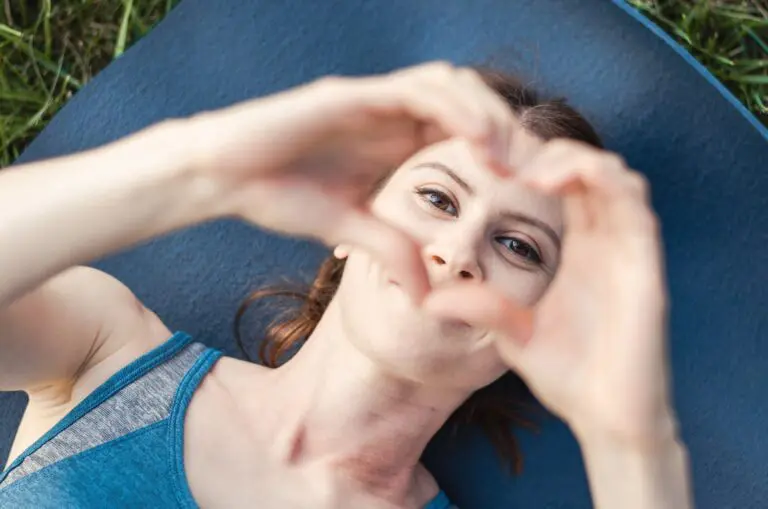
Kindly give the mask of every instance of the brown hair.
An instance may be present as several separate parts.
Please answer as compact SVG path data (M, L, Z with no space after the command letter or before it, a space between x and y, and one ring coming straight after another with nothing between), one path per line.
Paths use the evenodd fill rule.
M240 333L241 323L245 313L253 303L268 298L281 298L291 300L295 305L282 306L282 312L268 327L259 348L259 356L263 364L270 367L277 367L312 334L339 286L346 261L330 256L322 263L310 288L269 288L256 291L245 300L238 311L235 323L235 334L238 345L247 358L247 353ZM513 430L517 427L536 429L529 416L534 408L533 400L524 383L513 373L509 373L490 385L475 392L448 420L458 426L467 424L479 426L487 436L503 460L508 461L514 472L519 473L522 468L522 459ZM477 69L485 82L504 98L527 130L545 140L556 138L571 138L602 149L602 143L592 126L563 99L541 99L538 93L514 77L493 70Z

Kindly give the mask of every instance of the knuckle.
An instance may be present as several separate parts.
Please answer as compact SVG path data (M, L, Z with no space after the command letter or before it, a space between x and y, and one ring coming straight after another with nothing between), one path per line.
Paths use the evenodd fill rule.
M336 90L345 86L350 82L350 78L343 77L338 75L328 75L320 78L316 80L314 84L318 89L323 90Z
M557 153L564 153L569 152L580 151L584 148L577 142L573 140L565 138L558 138L551 140L548 144L550 151Z
M437 77L446 78L451 75L452 75L455 69L451 63L447 61L442 60L440 61L436 61L425 64L422 68L425 74Z
M615 153L607 152L603 152L602 156L604 160L604 164L609 167L617 169L621 169L626 168L626 164L624 158L619 155Z
M604 182L605 180L610 178L610 172L598 162L601 162L592 155L584 155L582 166L583 167L582 171L597 182Z
M658 237L661 233L661 221L657 213L656 213L648 207L646 210L646 222L648 230L651 233Z
M657 214L649 208L646 208L643 212L639 214L639 220L638 229L646 238L655 239L659 239L661 236L661 222Z
M457 69L457 72L460 77L466 80L477 84L481 84L485 86L485 83L482 79L479 73L474 69L467 67L462 67Z
M643 175L639 173L635 172L629 172L628 175L629 184L634 192L641 198L646 199L650 196L650 184L647 178Z

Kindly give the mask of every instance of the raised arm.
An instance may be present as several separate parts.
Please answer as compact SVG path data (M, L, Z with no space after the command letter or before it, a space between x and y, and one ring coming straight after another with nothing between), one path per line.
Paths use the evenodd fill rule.
M0 255L0 309L6 306L50 277L71 266L83 263L149 238L212 216L214 197L208 187L197 185L191 169L190 158L183 145L183 124L171 122L151 128L135 136L102 148L81 154L7 169L0 172Z
M368 214L365 206L370 188L392 167L426 144L451 136L466 136L490 160L506 161L506 147L514 124L512 113L474 72L444 64L431 64L373 78L327 79L277 95L184 120L166 122L111 145L78 155L11 168L0 174L0 308L59 271L181 227L226 215L239 216L262 226L298 236L312 236L330 244L345 242L366 248L396 271L403 271L409 289L417 296L426 290L426 278L416 246L402 234Z
M671 397L667 342L667 298L659 224L650 204L645 178L627 168L621 157L574 142L554 140L521 169L520 180L542 192L562 196L566 228L560 265L550 288L533 310L522 310L491 289L478 286L450 289L431 295L425 305L436 312L507 332L496 345L503 357L547 407L569 424L582 448L595 507L599 509L689 509L693 506L687 453L681 439Z

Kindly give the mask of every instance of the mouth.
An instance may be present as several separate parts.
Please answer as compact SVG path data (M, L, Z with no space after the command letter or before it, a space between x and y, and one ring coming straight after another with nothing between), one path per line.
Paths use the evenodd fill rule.
M463 320L457 319L443 318L439 318L439 321L442 322L442 326L452 330L461 329L469 329L473 327L467 322ZM400 289L401 287L400 283L395 280L391 278L387 278L386 281L387 285Z

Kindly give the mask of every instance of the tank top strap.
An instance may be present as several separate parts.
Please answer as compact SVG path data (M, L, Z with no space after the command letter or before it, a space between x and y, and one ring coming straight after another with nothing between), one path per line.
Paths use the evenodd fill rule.
M90 394L52 428L17 457L0 476L0 487L7 483L9 476L14 473L13 477L21 477L20 473L15 473L26 460L31 464L42 463L31 469L36 470L59 459L64 453L59 445L47 447L58 454L42 454L41 450L63 436L69 434L77 435L78 440L70 441L79 443L78 447L94 446L139 428L144 424L143 420L156 418L150 415L121 416L120 422L114 422L115 409L108 406L124 407L133 403L140 404L147 395L162 398L161 394L155 395L144 386L155 378L160 382L182 377L191 364L208 348L200 344L192 342L191 336L183 332L176 332L166 342L135 360L117 372ZM147 383L137 383L154 370L154 377L148 378ZM32 457L36 455L49 459L43 461ZM81 451L71 450L70 455ZM85 424L83 420L94 420ZM145 409L151 405L144 404ZM177 362L169 362L174 358Z

